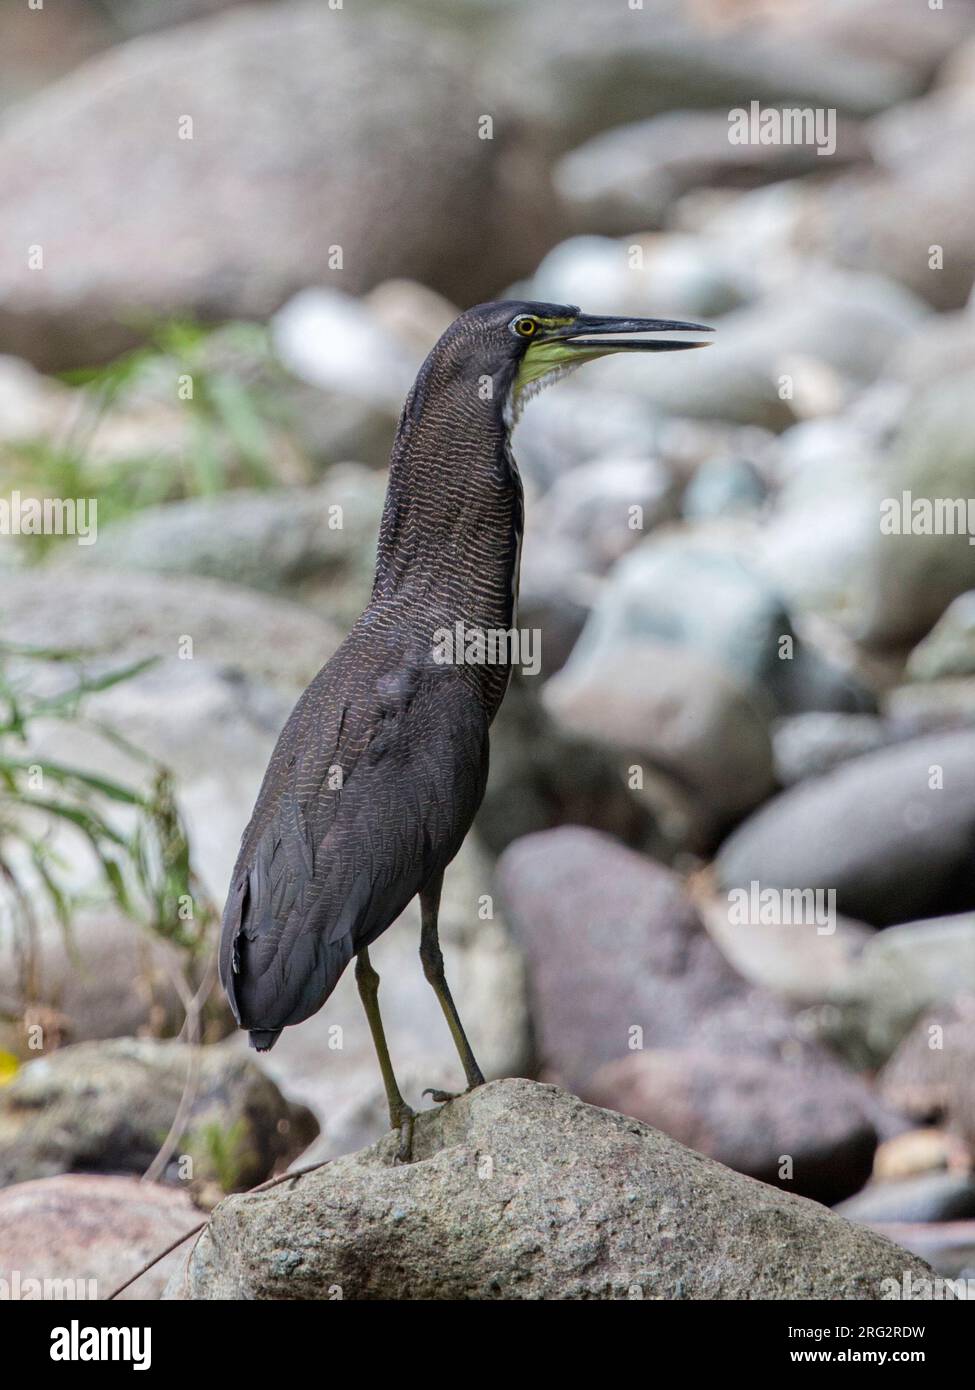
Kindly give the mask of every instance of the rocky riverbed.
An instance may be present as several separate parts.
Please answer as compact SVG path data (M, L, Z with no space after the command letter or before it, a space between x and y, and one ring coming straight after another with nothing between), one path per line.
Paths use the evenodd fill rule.
M0 17L0 243L43 250L0 263L0 504L30 496L96 498L97 537L0 535L0 652L19 703L0 687L0 756L140 789L168 768L200 895L218 907L269 752L294 700L368 599L389 445L404 396L425 353L462 306L513 295L714 324L708 352L599 362L531 402L512 440L527 494L519 625L539 637L539 670L517 672L493 733L491 783L475 828L447 876L441 924L448 976L485 1073L499 1084L421 1117L416 1171L390 1166L383 1092L351 975L319 1014L256 1059L212 985L208 945L141 928L107 882L82 825L22 799L0 814L0 867L28 886L31 949L0 902L0 1265L119 1282L219 1201L210 1231L172 1277L170 1297L480 1297L877 1297L878 1280L912 1270L975 1278L975 555L974 254L975 6L962 0L940 13L900 0L794 6L646 1L636 9L583 0L333 9L303 0L183 0L167 24L147 4L46 6L27 23ZM391 1050L409 1100L461 1081L449 1034L417 961L417 904L374 947ZM729 111L755 102L835 112L836 150L728 141ZM87 672L82 720L64 698L67 651ZM132 828L126 802L84 784L123 838ZM296 1183L245 1195L277 1171L329 1161ZM210 990L193 1045L184 1028L188 996ZM44 889L48 865L71 886L69 914ZM29 690L47 703L26 723L18 715ZM140 1286L158 1298L174 1262ZM167 1163L137 1185L169 1137Z

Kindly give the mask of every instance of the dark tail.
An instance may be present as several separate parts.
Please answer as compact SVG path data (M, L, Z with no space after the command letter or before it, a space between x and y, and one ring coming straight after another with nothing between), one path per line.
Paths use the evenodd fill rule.
M280 1037L281 1029L272 1031L251 1030L249 1034L250 1046L261 1052L269 1051Z

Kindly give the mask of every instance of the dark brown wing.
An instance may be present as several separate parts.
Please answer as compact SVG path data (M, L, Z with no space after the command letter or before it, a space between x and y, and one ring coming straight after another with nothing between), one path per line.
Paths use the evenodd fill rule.
M427 661L380 663L346 643L303 695L279 738L238 857L224 914L220 959L221 978L240 1026L250 1029L256 1047L270 1047L280 1029L309 1017L325 1002L352 956L384 931L432 875L442 869L457 852L480 802L486 781L488 743L486 714L456 669Z

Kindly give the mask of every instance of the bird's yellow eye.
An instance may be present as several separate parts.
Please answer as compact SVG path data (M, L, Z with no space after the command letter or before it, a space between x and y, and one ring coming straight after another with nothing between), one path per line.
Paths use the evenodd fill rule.
M537 332L538 324L534 319L526 317L516 319L513 326L515 332L520 336L527 338L533 336Z

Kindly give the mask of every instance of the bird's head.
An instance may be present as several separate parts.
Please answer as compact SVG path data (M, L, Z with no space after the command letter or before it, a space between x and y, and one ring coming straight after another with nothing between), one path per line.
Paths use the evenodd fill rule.
M485 381L491 380L491 396L500 403L507 424L513 424L527 400L546 385L587 362L613 353L673 351L709 345L702 341L648 337L644 335L673 332L712 332L701 324L667 320L585 315L574 306L528 301L497 301L476 306L459 316L443 336L431 356L439 358L440 364L468 379L482 394Z

